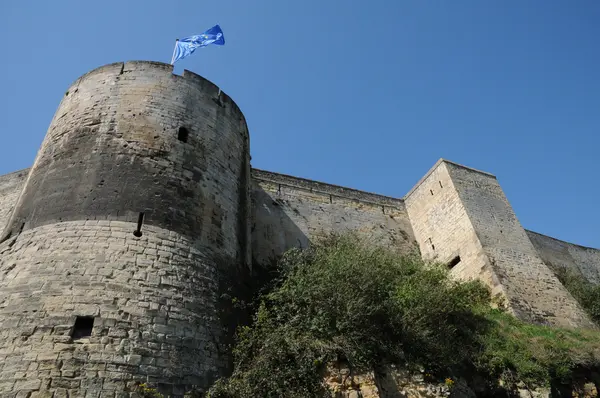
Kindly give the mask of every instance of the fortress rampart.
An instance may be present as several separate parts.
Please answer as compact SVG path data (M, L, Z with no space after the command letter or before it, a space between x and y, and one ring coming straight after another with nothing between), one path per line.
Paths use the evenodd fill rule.
M304 247L327 232L356 231L375 243L405 251L419 249L423 257L447 263L457 278L480 278L505 300L515 315L530 322L593 328L593 324L553 273L560 268L568 268L600 284L600 250L584 248L523 229L494 176L441 159L404 198L394 198L251 168L248 130L242 113L231 99L210 82L186 70L182 76L172 74L172 65L138 61L106 65L81 76L65 93L32 167L0 177L0 396L34 393L46 396L127 396L135 382L155 382L162 392L179 396L192 387L206 388L226 368L228 355L218 305L223 273L241 279L252 263L267 265L290 247Z

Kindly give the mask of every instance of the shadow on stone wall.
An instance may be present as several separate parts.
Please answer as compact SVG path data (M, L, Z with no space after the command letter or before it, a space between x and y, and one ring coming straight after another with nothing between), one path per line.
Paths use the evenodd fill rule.
M261 188L254 186L252 197L253 206L252 223L252 263L250 268L242 264L231 264L230 260L224 259L218 260L217 266L218 272L218 302L222 328L219 349L222 358L226 358L219 375L215 375L215 379L221 376L229 376L233 369L233 361L231 350L235 342L235 332L241 326L250 324L256 310L257 296L270 285L275 275L276 265L281 255L287 250L293 247L306 247L309 243L309 239L286 213L280 205L275 203L272 197ZM254 237L259 232L262 246L256 247L257 242ZM253 254L258 251L269 254L257 257ZM284 231L282 235L276 236L278 231ZM261 219L258 228L256 218Z
M284 201L272 196L257 184L254 184L252 195L252 226L251 230L252 244L253 268L257 268L259 272L268 272L284 252L294 247L305 248L311 243L309 238L298 226L296 222L289 215L295 210L287 209ZM297 218L302 216L296 214Z

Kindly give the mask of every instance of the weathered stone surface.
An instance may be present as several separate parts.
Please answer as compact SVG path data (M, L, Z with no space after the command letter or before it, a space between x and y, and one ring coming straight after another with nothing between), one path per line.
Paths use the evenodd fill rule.
M530 231L526 231L529 238L542 259L552 270L567 269L581 275L590 282L596 284L600 284L600 250L595 249L574 244L563 241Z
M318 238L329 232L353 231L375 243L406 251L416 248L413 233L403 201L387 197L336 186L254 169L252 173L253 180L252 207L253 212L252 225L252 251L255 261L260 264L267 264L286 250L293 247L307 247L310 241Z
M189 236L210 237L211 245L224 254L246 259L248 250L249 186L250 177L248 132L243 115L235 103L215 85L199 76L187 71L181 76L172 74L173 66L161 63L136 61L102 66L80 77L67 91L60 104L32 167L20 198L3 235L56 222L86 219L137 222L140 212L144 214L143 223ZM107 231L81 231L88 237L102 237Z
M22 170L5 175L0 176L0 231L2 231L12 211L23 186L26 177L28 173L28 169Z
M407 196L406 204L415 235L424 257L435 259L452 265L454 274L463 278L480 278L491 286L494 293L505 297L512 312L525 321L573 327L595 327L592 322L577 302L559 281L542 259L519 222L495 177L489 174L445 161L440 161Z
M243 115L233 101L210 82L186 70L183 76L172 75L172 66L153 62L131 62L106 65L79 78L66 92L24 184L25 171L0 178L0 219L3 225L9 212L14 208L0 240L0 375L0 396L16 393L28 396L110 396L127 392L126 384L133 380L158 381L162 392L184 391L191 386L205 388L225 369L227 356L223 354L225 329L218 306L223 274L235 279L237 270L250 264L250 177L248 132Z
M490 390L490 385L486 382L473 380L469 383L463 378L458 379L448 378L444 381L431 380L422 373L416 372L412 373L406 370L387 366L381 367L376 371L357 373L351 373L348 369L332 364L328 368L323 380L333 393L334 398L445 398L475 398L481 394L481 396L505 396L529 398L549 398L553 396L549 388L542 387L527 389L524 385L498 388L495 392ZM597 397L594 383L587 382L580 389L574 388L570 396L577 397ZM499 382L497 388L504 383Z
M0 350L6 353L6 359L0 362L0 373L6 375L0 385L0 396L10 391L31 390L43 391L44 377L52 377L48 390L63 394L65 389L71 390L71 396L84 396L83 391L122 391L126 382L133 376L155 375L172 388L190 385L205 385L207 380L212 380L224 366L223 358L218 351L221 335L215 296L217 291L217 265L195 240L152 226L145 226L143 237L137 238L131 233L136 224L117 221L108 222L109 236L100 238L109 244L102 252L110 261L98 260L97 250L90 250L90 244L101 239L78 236L58 239L59 231L87 229L93 231L95 226L89 221L74 221L42 226L22 232L9 252L0 257L0 271L4 276L0 284ZM148 260L149 264L140 266L135 260L144 253L136 253L131 257L122 257L118 254L123 247L152 244L168 253L180 253L182 260L177 262L158 256ZM90 338L77 340L64 335L66 326L73 330L76 316L95 316ZM116 273L127 270L119 280L112 276L84 272L99 267L109 268ZM158 273L171 279L172 284L166 285L147 276ZM156 313L163 313L166 325L154 324ZM134 274L144 270L146 279L134 278ZM30 247L49 248L29 252ZM53 342L57 336L62 343ZM105 228L96 224L96 229Z

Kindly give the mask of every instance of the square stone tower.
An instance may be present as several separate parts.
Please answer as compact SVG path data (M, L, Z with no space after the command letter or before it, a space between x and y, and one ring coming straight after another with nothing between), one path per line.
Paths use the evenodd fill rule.
M406 206L423 258L444 263L451 268L452 274L461 279L480 279L490 286L493 294L502 296L511 311L518 317L526 321L564 326L594 326L591 321L576 301L541 259L515 214L495 176L490 174L440 159L405 197Z

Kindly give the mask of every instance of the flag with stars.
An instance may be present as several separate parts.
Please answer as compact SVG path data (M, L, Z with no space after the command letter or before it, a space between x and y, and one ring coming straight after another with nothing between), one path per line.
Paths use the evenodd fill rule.
M219 25L215 25L215 26L207 30L202 34L190 36L177 41L173 55L171 64L190 55L198 48L207 46L211 44L220 45L224 45L225 42L223 33Z

